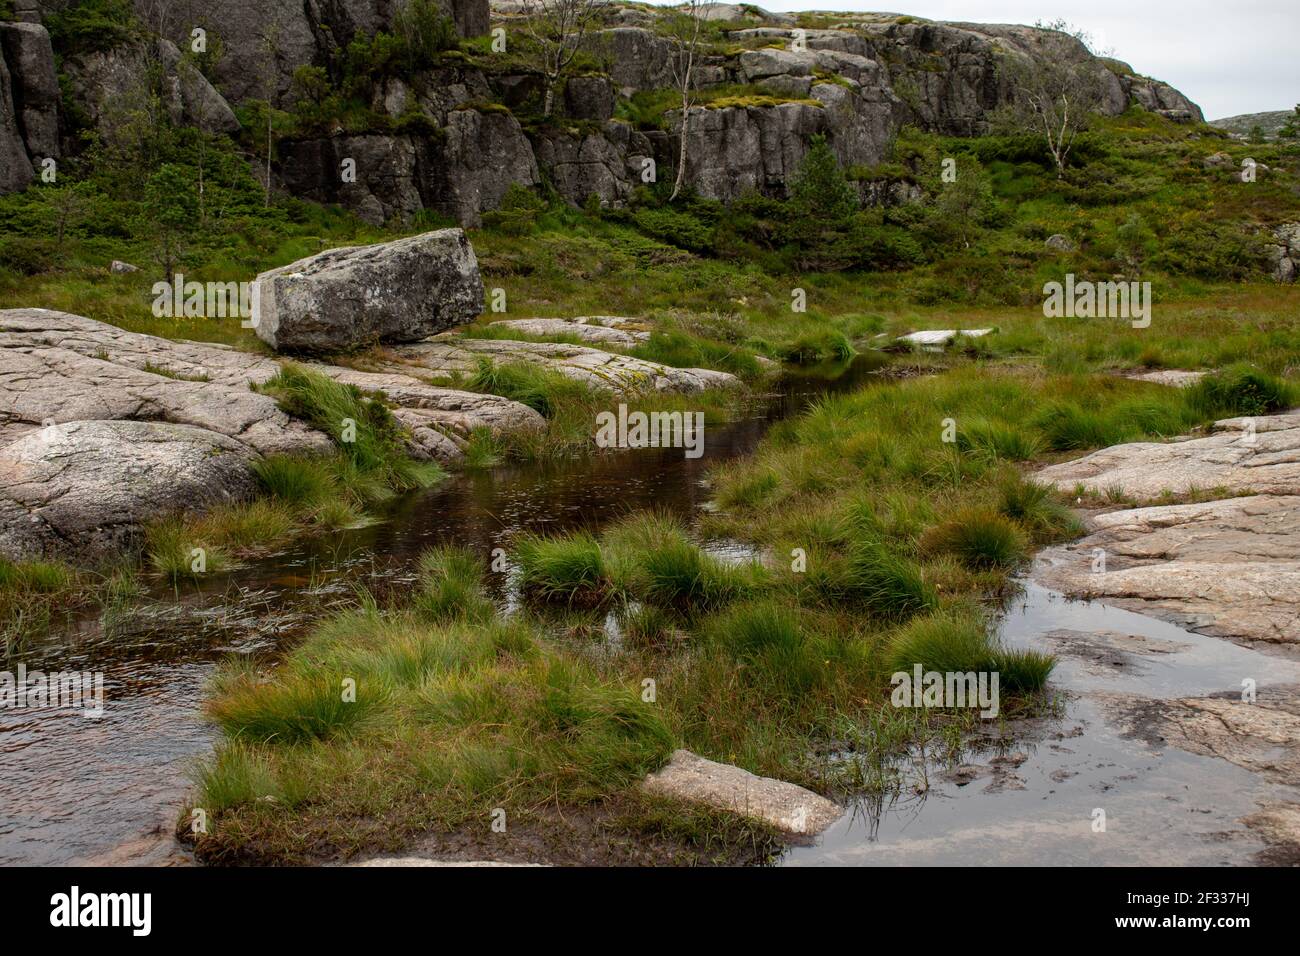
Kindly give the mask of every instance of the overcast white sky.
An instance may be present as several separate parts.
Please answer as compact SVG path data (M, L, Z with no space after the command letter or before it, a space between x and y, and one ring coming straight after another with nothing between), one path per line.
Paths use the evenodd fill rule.
M1088 31L1139 72L1168 82L1200 105L1208 119L1262 111L1288 110L1300 102L1300 0L885 0L891 7L860 0L760 0L759 5L771 10L885 10L937 20L1029 24L1061 18Z

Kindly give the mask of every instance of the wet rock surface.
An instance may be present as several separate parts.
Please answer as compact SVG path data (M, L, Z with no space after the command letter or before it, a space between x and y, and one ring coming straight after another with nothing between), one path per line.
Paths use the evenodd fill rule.
M831 801L791 783L758 776L735 766L717 763L681 749L675 750L669 763L645 779L642 786L645 791L758 819L780 830L797 835L810 835L819 833L843 815L843 810Z
M1300 688L1293 685L1260 688L1254 701L1242 699L1242 693L1160 700L1120 697L1109 697L1110 706L1118 713L1127 732L1161 745L1172 746L1191 753L1216 757L1255 773L1271 783L1300 786Z
M1074 542L1045 551L1037 560L1036 579L1073 597L1099 598L1206 633L1246 643L1259 642L1294 649L1300 644L1300 496L1258 495L1193 504L1125 510L1094 516L1092 533Z

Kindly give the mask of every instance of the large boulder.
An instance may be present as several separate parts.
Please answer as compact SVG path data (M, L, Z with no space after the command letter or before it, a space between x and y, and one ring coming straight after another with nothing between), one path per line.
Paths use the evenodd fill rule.
M252 497L258 485L250 467L254 454L247 446L205 429L167 423L132 421L78 421L45 427L0 449L0 554L15 560L57 556L87 559L104 556L130 545L145 522L177 512L200 513L216 504Z
M333 249L257 276L255 332L268 344L280 351L324 352L348 350L383 342L413 342L474 318L482 311L483 287L473 249L461 229L444 229L377 245Z

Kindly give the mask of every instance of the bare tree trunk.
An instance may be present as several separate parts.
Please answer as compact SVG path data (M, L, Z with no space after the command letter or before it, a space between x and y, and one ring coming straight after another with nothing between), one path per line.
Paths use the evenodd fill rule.
M689 98L684 94L677 167L673 190L669 200L671 202L676 200L684 186L687 158L687 145L690 117Z

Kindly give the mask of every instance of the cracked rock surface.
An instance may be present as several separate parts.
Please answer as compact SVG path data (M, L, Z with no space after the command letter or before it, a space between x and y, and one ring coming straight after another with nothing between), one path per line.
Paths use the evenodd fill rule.
M579 345L483 339L464 339L446 332L421 342L390 347L384 353L390 361L389 370L411 374L414 368L430 375L472 374L481 358L496 362L520 361L552 369L602 391L624 394L653 391L691 393L713 388L736 387L740 381L729 373L699 368L676 368L645 360Z
M1250 645L1256 642L1293 647L1300 644L1300 495L1259 495L1184 505L1131 509L1099 515L1092 519L1092 533L1074 542L1047 550L1039 556L1034 577L1048 586L1072 597L1098 599L1205 633ZM1105 555L1104 568L1095 561L1099 551Z
M1195 490L1224 489L1231 493L1300 494L1300 411L1285 414L1215 421L1209 436L1164 443L1142 442L1113 446L1067 462L1046 467L1036 474L1038 479L1069 491L1080 485L1090 491L1102 493L1115 488L1137 499L1155 499L1165 491L1180 494Z
M212 431L187 425L139 421L78 421L42 428L0 448L0 553L12 558L66 557L70 553L89 558L105 556L132 544L143 522L180 511L201 513L215 504L250 498L258 485L249 467L256 455L245 445Z

